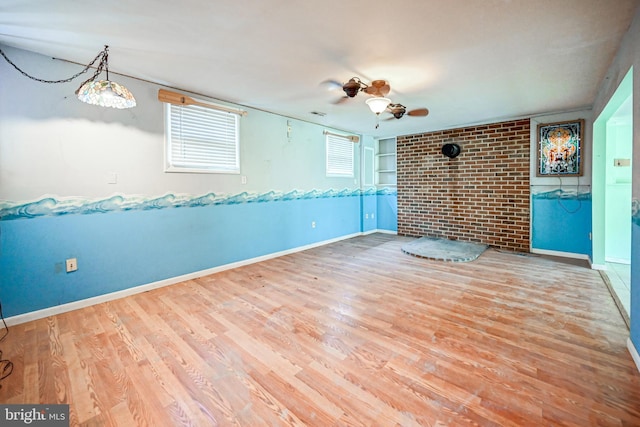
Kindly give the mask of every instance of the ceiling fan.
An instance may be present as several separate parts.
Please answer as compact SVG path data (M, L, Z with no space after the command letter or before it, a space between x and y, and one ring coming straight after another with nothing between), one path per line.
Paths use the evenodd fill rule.
M407 111L407 107L398 103L392 103L391 100L385 97L390 91L390 84L385 80L374 80L369 84L367 84L357 77L353 77L343 85L333 80L327 81L336 86L340 86L346 95L335 102L339 104L350 98L354 97L360 92L364 92L372 97L365 101L372 111L378 116L384 112L392 113L392 116L385 120L395 119L399 119L405 115L416 117L423 117L429 114L428 108L420 108ZM376 128L379 126L377 122Z
M387 106L387 111L393 115L393 116L386 119L387 120L398 119L402 118L405 114L408 116L419 117L423 117L429 115L429 110L426 108L420 108L407 111L405 106L401 104L396 104L390 103L388 107Z
M373 80L369 86L357 77L353 77L347 82L342 85L342 88L346 95L346 97L353 98L361 91L373 96L382 97L386 96L390 91L390 84L385 80Z

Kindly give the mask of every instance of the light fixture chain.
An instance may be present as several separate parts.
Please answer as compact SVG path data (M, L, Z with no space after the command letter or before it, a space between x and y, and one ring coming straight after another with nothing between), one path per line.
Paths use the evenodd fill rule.
M100 52L84 69L70 77L65 79L55 80L47 80L34 77L28 74L22 70L9 59L4 52L0 48L0 53L8 63L12 65L15 69L25 76L33 80L44 83L48 83L52 84L69 82L88 71L98 59L102 59L96 71L93 76L89 80L96 78L98 74L102 71L104 64L104 58L106 57L108 48L106 45L105 49Z
M102 71L107 63L108 57L108 46L105 46L105 49L100 53L98 57L95 58L93 62L101 55L102 57L99 64L94 73L90 78L86 80L79 86L78 90L87 83L91 81L94 81L97 77ZM107 81L108 79L108 65L106 65L107 71Z

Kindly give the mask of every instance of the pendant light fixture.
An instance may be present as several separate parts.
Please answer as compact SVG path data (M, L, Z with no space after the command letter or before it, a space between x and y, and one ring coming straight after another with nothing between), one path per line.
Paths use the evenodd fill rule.
M95 74L88 80L83 83L76 91L78 99L89 104L120 109L132 108L137 105L135 99L130 91L125 87L115 82L109 80L108 55L108 46L105 45L100 63ZM96 80L103 68L106 73L106 80Z
M92 77L85 81L75 92L78 98L84 102L95 105L120 109L129 108L136 106L135 98L127 88L115 82L109 80L108 69L108 47L106 44L104 49L87 65L80 71L69 78L57 80L48 80L34 77L22 70L9 59L0 48L0 54L4 59L18 71L25 76L38 82L52 84L69 82L86 72L99 60L98 66ZM106 80L95 80L104 69L106 72Z

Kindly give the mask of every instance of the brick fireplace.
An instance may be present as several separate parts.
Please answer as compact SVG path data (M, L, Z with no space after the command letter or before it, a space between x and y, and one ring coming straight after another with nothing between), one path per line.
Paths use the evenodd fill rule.
M525 119L414 135L401 136L397 138L398 235L441 237L464 241L479 242L505 249L524 252L529 252L530 230L530 190L529 181L530 159L530 119ZM447 143L456 143L462 148L459 156L451 159L442 154L442 146Z

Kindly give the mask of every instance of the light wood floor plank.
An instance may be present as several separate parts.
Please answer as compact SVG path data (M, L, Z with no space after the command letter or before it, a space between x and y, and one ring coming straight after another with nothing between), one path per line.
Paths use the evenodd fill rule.
M69 403L72 426L460 426L640 426L640 376L626 348L628 330L597 271L537 255L511 253L490 249L472 263L445 263L413 257L399 250L409 238L377 234L350 239L13 327L2 345L4 356L14 362L14 373L2 382L1 403Z

